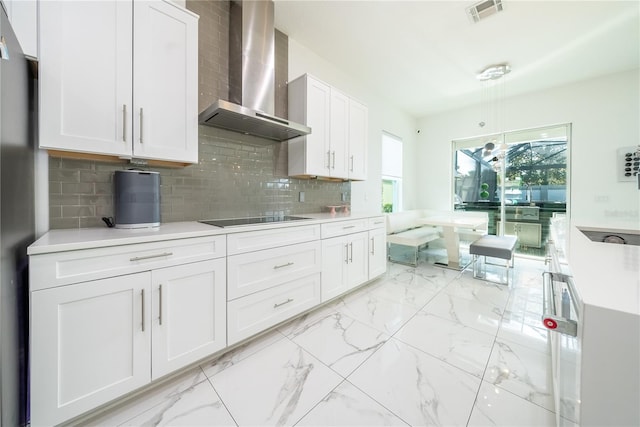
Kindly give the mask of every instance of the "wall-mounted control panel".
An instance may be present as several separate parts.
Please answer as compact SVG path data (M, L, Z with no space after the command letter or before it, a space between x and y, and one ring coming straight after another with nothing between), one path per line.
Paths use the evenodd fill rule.
M617 151L617 169L618 181L629 181L634 182L638 180L638 176L640 173L640 145L636 146L632 146L619 148Z

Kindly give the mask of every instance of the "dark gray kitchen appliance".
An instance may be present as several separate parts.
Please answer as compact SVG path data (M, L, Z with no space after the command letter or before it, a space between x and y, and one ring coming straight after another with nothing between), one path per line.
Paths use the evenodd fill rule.
M240 218L222 219L202 220L198 222L223 228L226 227L248 225L283 222L306 220L310 218L292 216L265 216L261 217Z
M115 228L137 228L156 227L160 225L160 176L158 172L134 170L119 170L114 173L115 199Z

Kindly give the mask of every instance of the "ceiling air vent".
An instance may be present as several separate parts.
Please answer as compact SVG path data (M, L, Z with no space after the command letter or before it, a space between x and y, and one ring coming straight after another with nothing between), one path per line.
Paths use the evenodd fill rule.
M475 4L467 9L466 10L470 18L474 23L477 22L503 10L502 0L487 0Z

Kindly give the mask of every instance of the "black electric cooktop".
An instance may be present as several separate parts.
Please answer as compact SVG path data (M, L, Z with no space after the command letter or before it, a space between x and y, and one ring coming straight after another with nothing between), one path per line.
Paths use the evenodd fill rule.
M239 218L227 219L222 219L202 220L198 222L210 225L220 227L240 226L245 225L251 225L269 223L284 222L304 220L310 219L310 218L291 216L264 216L262 217Z

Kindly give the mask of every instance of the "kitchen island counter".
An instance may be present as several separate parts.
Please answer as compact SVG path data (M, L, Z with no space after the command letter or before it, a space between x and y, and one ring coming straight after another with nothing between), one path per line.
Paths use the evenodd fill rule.
M559 240L558 249L562 252L561 256L568 265L569 272L573 277L580 296L584 304L628 313L640 316L640 246L595 242L590 240L580 231L579 227L593 226L593 224L580 223L572 224L568 230L567 239L556 236ZM610 227L616 229L633 229L627 224L616 224ZM606 228L601 225L597 228Z

